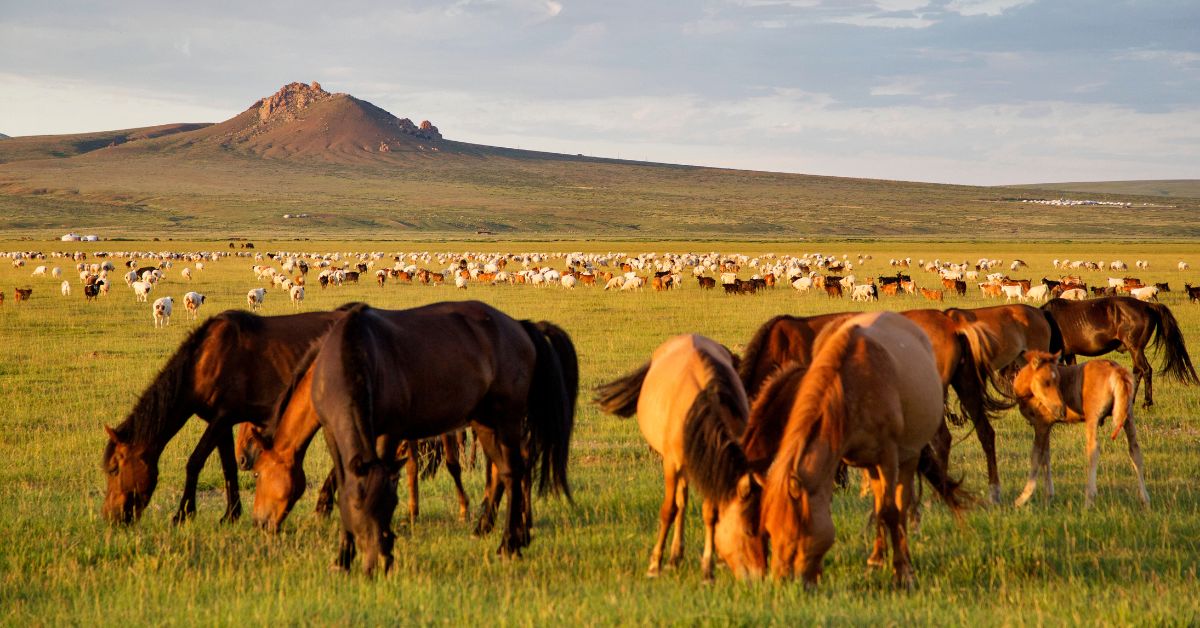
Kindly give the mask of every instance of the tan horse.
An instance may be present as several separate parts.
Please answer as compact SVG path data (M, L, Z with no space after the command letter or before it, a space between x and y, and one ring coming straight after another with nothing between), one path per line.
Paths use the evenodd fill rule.
M1114 439L1123 428L1139 486L1139 497L1143 504L1149 505L1149 497L1145 487L1142 455L1137 440L1132 410L1135 389L1133 376L1129 370L1109 360L1092 360L1081 365L1064 366L1057 363L1061 354L1030 351L1025 353L1027 363L1014 380L1014 388L1022 413L1034 428L1035 436L1032 449L1030 477L1024 490L1015 502L1016 506L1023 506L1035 492L1039 468L1045 472L1048 496L1053 497L1049 460L1049 438L1051 427L1056 423L1084 423L1086 429L1088 466L1086 505L1092 506L1096 493L1096 479L1099 456L1097 432L1105 417L1112 416L1115 425L1110 438Z
M648 578L659 575L666 538L673 522L674 532L668 566L676 566L682 556L689 481L694 482L702 495L705 532L702 572L705 579L713 578L714 529L718 516L738 520L740 529L757 530L757 511L739 509L738 503L757 503L758 483L752 482L738 442L749 414L748 403L730 352L717 342L696 334L673 337L654 350L650 362L631 374L598 388L596 401L604 411L625 417L637 414L640 430L651 447L662 455L665 491L660 513L660 525L647 572ZM721 545L732 552L721 556L738 577L760 577L765 560L760 539L743 535L744 544L728 542ZM747 560L758 568L747 567Z
M802 367L790 366L776 378L777 388L795 390L779 452L769 468L762 498L762 522L772 546L771 572L778 580L799 573L807 585L815 585L821 575L824 556L836 538L830 509L838 461L867 470L875 497L876 538L868 566L882 567L888 550L884 532L890 534L895 581L910 586L913 576L907 540L907 523L918 466L927 476L941 473L927 468L936 464L929 443L942 424L944 399L942 383L930 341L921 329L902 316L888 311L857 315L821 333L814 348L814 357L797 388L786 381L800 373ZM957 511L962 505L958 484L943 477L932 483L946 502Z

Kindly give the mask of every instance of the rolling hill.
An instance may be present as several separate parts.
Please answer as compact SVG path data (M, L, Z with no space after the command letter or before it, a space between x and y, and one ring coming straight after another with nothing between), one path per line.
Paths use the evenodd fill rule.
M328 93L317 84L291 83L230 119L216 124L184 124L79 135L11 138L0 143L0 231L32 236L51 236L64 229L85 229L107 236L217 237L287 233L289 237L459 237L483 232L511 237L736 238L796 239L806 237L1031 238L1200 238L1197 199L1136 195L1100 195L1131 206L1051 207L1018 202L1028 198L1059 198L1061 191L976 187L748 171L615 160L492 147L449 140L430 122L414 123L347 94Z
M1015 187L1068 192L1078 194L1114 194L1143 196L1147 197L1200 199L1200 179L1187 179L1185 180L1141 180L1119 181L1073 182L1035 184Z

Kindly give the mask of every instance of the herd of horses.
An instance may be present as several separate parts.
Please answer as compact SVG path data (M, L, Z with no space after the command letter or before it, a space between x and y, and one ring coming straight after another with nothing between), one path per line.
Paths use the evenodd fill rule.
M1162 346L1162 372L1184 383L1199 383L1177 322L1166 306L1120 296L1079 302L1051 301L1041 308L1023 305L771 318L756 331L739 357L712 339L687 334L665 341L642 368L596 389L595 401L606 413L634 416L648 444L662 455L665 491L648 575L659 573L668 532L675 528L668 564L680 562L689 483L701 493L704 530L703 575L711 579L717 555L742 578L797 576L815 585L834 537L831 498L847 466L862 468L874 495L875 542L868 565L884 566L890 544L895 581L904 586L914 579L907 541L918 473L957 514L975 500L947 470L951 440L947 422L971 421L986 458L991 502L1001 497L991 416L1017 403L1035 430L1031 476L1018 504L1031 496L1039 472L1044 472L1049 493L1048 433L1053 422L1084 422L1088 428L1089 502L1095 494L1096 430L1107 416L1127 435L1143 501L1148 502L1132 414L1132 402L1143 379L1145 406L1153 404L1152 371L1145 352ZM400 470L409 471L410 515L415 516L419 452L428 451L444 459L458 490L461 517L469 511L458 456L467 427L486 456L487 480L475 532L489 533L506 492L509 504L498 552L515 557L531 540L533 491L571 496L567 470L580 378L576 350L566 331L551 323L516 320L480 301L438 303L406 310L384 310L353 302L333 311L265 317L233 309L211 317L189 334L117 427L106 427L104 516L128 524L140 518L156 488L160 454L192 415L209 424L187 462L185 487L173 520L180 523L195 514L197 477L215 448L225 477L226 522L241 516L237 466L253 469L256 480L253 518L268 530L277 530L306 489L303 458L320 428L334 464L318 499L318 511L338 509L343 529L335 566L348 570L358 555L367 573L391 567ZM1099 356L1115 349L1130 353L1134 372L1104 359L1072 367L1076 356ZM948 406L946 390L957 393L958 413ZM232 428L243 423L236 444Z

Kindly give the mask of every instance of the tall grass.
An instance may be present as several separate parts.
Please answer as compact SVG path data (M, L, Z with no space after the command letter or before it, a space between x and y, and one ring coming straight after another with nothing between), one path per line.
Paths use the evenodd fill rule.
M1157 378L1155 409L1137 411L1152 507L1141 509L1123 443L1103 443L1097 506L1084 510L1084 430L1058 427L1051 440L1057 497L1047 504L1043 486L1026 509L1010 507L1026 476L1032 432L1015 410L995 422L1006 506L974 509L960 524L933 502L911 544L920 587L910 594L894 591L887 574L866 572L868 503L851 490L834 497L837 543L826 559L826 578L814 593L794 583L738 583L721 570L714 585L699 580L699 508L692 502L686 562L655 581L642 577L656 525L662 485L659 461L641 439L634 421L603 415L587 402L590 389L639 365L669 335L696 331L738 349L761 322L778 313L811 314L841 310L921 308L929 303L906 296L864 306L781 288L760 296L736 297L698 290L690 279L671 293L471 285L467 290L369 282L324 290L310 285L303 309L328 309L354 299L393 309L464 297L488 302L519 318L549 319L568 330L580 351L582 387L570 472L577 503L536 500L534 540L520 561L497 557L498 535L472 539L469 524L457 522L452 486L442 474L422 486L422 516L411 528L400 505L395 568L386 578L330 574L339 523L313 516L313 484L277 537L268 536L244 520L230 526L217 523L224 504L219 466L213 461L201 475L198 518L179 528L169 522L181 492L184 464L204 426L192 421L164 452L158 491L139 525L115 529L101 519L103 424L116 424L191 327L180 303L187 289L208 294L204 315L244 304L245 290L257 286L248 259L228 259L181 281L178 262L152 296L175 295L177 311L169 329L154 330L149 310L120 282L98 303L85 304L72 264L60 259L37 263L62 266L76 293L59 297L58 280L30 278L31 268L0 267L0 286L9 298L0 311L0 539L0 617L6 623L411 623L482 624L617 623L758 624L765 623L1182 624L1200 621L1197 574L1200 546L1200 497L1194 484L1200 461L1200 390ZM1169 281L1175 291L1162 297L1179 319L1194 357L1200 357L1200 306L1186 303L1179 291L1185 277L1200 283L1200 275L1175 272L1174 263L1200 251L1186 246L886 243L882 244L652 244L563 242L505 246L503 250L681 250L870 253L875 257L857 275L889 274L888 257L1025 258L1033 268L1013 275L1054 278L1053 257L1149 258L1154 270L1135 274L1147 281ZM952 467L981 496L987 487L983 459L973 433L956 428ZM463 249L450 245L309 241L304 251ZM318 439L306 470L312 483L322 479L330 466ZM216 249L213 243L121 243L121 249ZM282 292L271 290L264 314L292 312ZM12 285L35 287L34 300L18 307L12 300ZM467 471L468 492L476 503L482 489L482 470ZM2 249L65 249L60 243L4 243ZM948 298L945 307L987 305L973 290L966 299ZM243 473L244 500L252 500L253 479ZM1109 273L1086 273L1088 283L1100 283ZM933 278L914 271L923 286Z

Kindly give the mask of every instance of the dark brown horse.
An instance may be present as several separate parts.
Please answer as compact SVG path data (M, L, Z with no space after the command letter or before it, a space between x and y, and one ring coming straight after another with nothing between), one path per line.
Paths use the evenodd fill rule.
M1161 370L1169 377L1186 384L1196 384L1200 381L1190 359L1181 330L1169 308L1163 304L1143 302L1131 297L1114 296L1077 302L1054 298L1041 307L1053 325L1053 337L1049 348L1051 352L1062 352L1064 363L1073 364L1076 355L1092 357L1106 354L1114 350L1128 352L1133 363L1134 397L1141 380L1145 379L1144 408L1153 405L1152 367L1146 356L1146 346L1163 347L1164 352Z
M578 384L577 363L573 346L564 331L550 324L517 321L484 303L470 301L436 304L404 311L376 310L360 304L336 321L321 342L312 364L312 399L334 462L343 532L337 565L346 570L361 551L365 571L371 574L381 561L384 572L390 567L394 536L389 526L397 503L397 447L402 440L427 438L471 426L495 468L488 493L499 496L501 482L510 499L507 522L499 550L502 555L517 555L529 542L530 514L526 507L526 485L540 466L540 490L561 492L570 498L567 465Z
M911 310L900 313L922 329L932 342L943 387L953 387L958 397L962 413L972 421L987 461L991 498L997 504L1000 499L999 477L995 449L995 433L988 416L1012 405L993 393L987 384L991 378L990 367L983 353L991 343L988 332L972 325L960 323L939 310ZM766 377L786 363L795 361L805 366L811 361L812 348L820 332L851 317L855 313L839 313L804 318L779 315L760 327L746 347L740 367L740 373L752 398L760 390ZM938 432L935 449L943 465L948 461L951 433L944 429ZM775 456L773 450L747 452L755 459L770 460ZM758 443L779 443L780 433L756 439ZM761 425L758 429L773 429Z
M187 463L184 492L173 520L181 522L194 514L198 475L215 447L219 452L225 483L227 506L222 521L231 521L240 516L241 508L231 426L244 421L260 423L272 414L277 397L291 379L292 370L311 342L326 331L339 312L317 312L265 318L242 311L230 310L209 318L187 337L137 401L127 418L114 428L105 426L108 437L102 461L107 475L107 493L102 512L110 520L129 523L139 518L152 496L157 482L159 457L167 444L194 414L209 423Z

